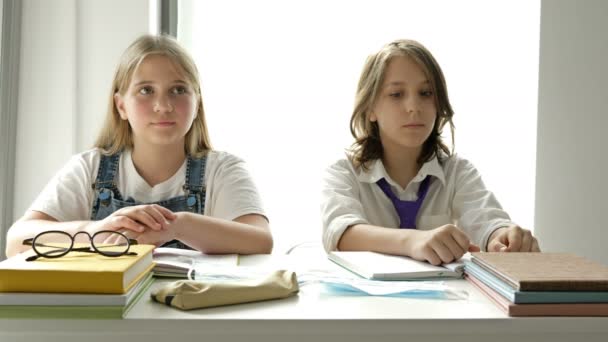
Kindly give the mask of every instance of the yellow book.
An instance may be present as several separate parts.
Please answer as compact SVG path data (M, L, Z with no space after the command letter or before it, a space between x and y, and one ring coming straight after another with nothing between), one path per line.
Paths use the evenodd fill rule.
M121 294L126 292L145 274L155 266L152 257L153 245L131 245L130 250L138 255L125 255L118 257L108 257L95 253L71 252L67 255L59 258L40 258L34 261L25 261L27 257L36 254L31 250L20 254L0 262L0 292L34 292L57 293L112 293Z

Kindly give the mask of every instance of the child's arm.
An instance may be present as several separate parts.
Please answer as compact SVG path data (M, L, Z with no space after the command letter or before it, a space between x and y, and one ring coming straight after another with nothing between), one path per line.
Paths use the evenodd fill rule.
M255 214L244 215L237 218L233 221L184 212L185 213L178 213L178 218L175 223L176 233L177 239L196 249L209 254L235 253L242 254L267 254L271 253L273 245L273 239L269 227L268 221L263 216Z
M140 234L127 232L128 237L137 239L139 243L154 244L158 246L166 242L176 239L199 251L209 254L226 254L230 253L245 254L268 254L272 251L273 241L267 219L257 214L251 214L240 216L233 221L187 212L178 212L176 220L170 223L167 230L157 231L146 231Z
M43 231L54 230L61 230L71 234L82 230L89 222L85 221L59 222L52 217L44 213L36 211L29 211L20 219L11 226L7 233L6 256L10 257L27 250L32 246L23 245L22 241L28 238L32 238Z
M492 192L487 189L477 169L468 161L464 159L453 159L454 166L453 178L447 181L455 182L455 192L452 202L452 212L458 222L458 226L465 230L469 236L487 251L496 252L525 251L540 251L537 240L532 235L530 231L522 228L512 222L508 214L504 211Z
M113 230L126 229L138 232L141 232L147 229L154 230L168 229L169 221L176 219L175 214L168 210L157 205L141 205L137 206L129 207L118 210L111 215L100 221L74 221L60 222L53 217L45 213L37 211L30 210L10 228L7 234L7 242L6 253L8 257L24 251L32 247L21 244L23 240L34 237L41 232L52 230L58 230L66 232L72 235L80 231L86 231L91 235L98 231L105 230Z
M347 250L354 251L372 251L389 254L410 256L415 259L427 261L434 265L451 262L458 259L468 251L479 251L479 247L472 245L464 232L455 226L450 224L431 230L426 231L410 229L399 229L387 228L365 224L358 224L349 227L343 234L338 244L338 249L343 251Z

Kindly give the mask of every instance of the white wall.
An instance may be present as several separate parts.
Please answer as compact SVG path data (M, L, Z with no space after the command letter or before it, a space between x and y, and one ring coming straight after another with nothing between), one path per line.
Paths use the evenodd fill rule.
M606 129L608 125L608 85L608 2L600 0L574 1L563 0L543 0L541 8L541 36L540 51L536 199L535 226L542 248L547 251L564 251L577 253L608 264L608 228L605 217L608 212L608 161L606 157Z
M15 171L14 220L20 217L52 176L73 154L91 147L104 116L114 70L121 52L138 36L149 31L149 0L107 0L103 1L85 0L57 0L53 1L35 0L23 0L21 55Z
M246 160L261 194L275 239L275 251L281 251L303 240L319 240L321 236L319 206L323 171L329 165L344 156L344 150L354 141L348 128L358 78L367 55L394 38L415 38L431 49L445 73L451 101L454 111L456 152L474 163L486 183L515 222L526 228L533 228L534 205L535 153L536 129L540 0L522 2L473 0L459 1L375 0L374 6L369 6L371 0L347 2L319 0L288 2L279 0L233 1L214 1L180 0L180 6L189 5L180 15L178 38L192 51L202 76L202 89L211 139L215 148L233 153ZM344 6L348 6L348 15L344 17ZM289 195L289 205L285 205L285 195ZM235 3L241 10L234 14ZM295 190L286 191L287 184ZM431 20L439 25L427 25Z

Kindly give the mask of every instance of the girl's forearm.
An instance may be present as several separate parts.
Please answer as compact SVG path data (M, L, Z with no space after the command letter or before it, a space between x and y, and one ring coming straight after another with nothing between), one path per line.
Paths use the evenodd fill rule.
M365 224L356 224L348 228L343 234L338 243L338 250L343 251L371 251L396 255L405 255L407 256L411 254L408 242L416 232L415 230L399 229L395 229L387 228Z
M34 237L41 232L53 230L60 230L73 235L76 232L84 230L91 221L80 221L58 222L53 220L35 219L23 219L14 223L9 230L7 234L6 255L10 257L27 250L32 246L22 245L23 240Z
M193 248L209 254L225 254L229 253L246 254L268 254L272 251L273 241L269 228L248 224L215 218L203 215L184 212L179 212L174 223L176 231L176 238Z

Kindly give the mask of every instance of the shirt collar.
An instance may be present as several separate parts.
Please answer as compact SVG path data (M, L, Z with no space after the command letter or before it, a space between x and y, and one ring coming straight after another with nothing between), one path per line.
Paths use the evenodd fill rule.
M357 179L361 182L370 183L374 183L383 178L390 182L392 182L383 164L381 159L375 159L370 165L369 169L365 171L362 167L358 169ZM429 175L433 176L441 181L445 187L445 174L441 165L438 161L437 157L433 157L430 161L424 163L416 176L413 180L420 182Z

